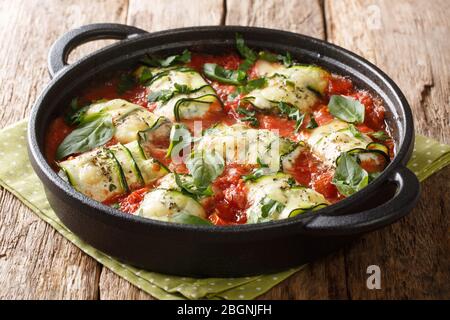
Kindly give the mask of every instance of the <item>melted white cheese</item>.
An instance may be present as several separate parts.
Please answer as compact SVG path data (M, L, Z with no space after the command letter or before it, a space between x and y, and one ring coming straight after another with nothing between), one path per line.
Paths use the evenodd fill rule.
M340 120L336 119L327 124L318 127L312 130L309 136L305 136L305 141L310 147L312 152L323 161L324 164L328 166L334 167L336 160L342 152L346 152L356 148L361 148L365 149L368 144L373 141L368 136L362 133L360 138L356 138L349 129L349 124Z
M245 125L237 124L231 126L221 125L208 129L195 147L197 151L215 152L221 155L225 159L226 163L253 164L258 164L258 159L263 163L267 165L275 171L279 170L280 164L280 156L289 152L293 145L290 141L281 137L271 130L247 128Z
M299 208L306 209L321 204L328 204L327 200L320 194L312 189L300 187L291 187L289 184L290 175L282 173L278 173L272 175L264 176L254 181L250 181L246 183L248 191L247 198L251 206L247 210L247 223L255 223L270 220L284 219L289 217L289 214L294 210ZM283 205L282 210L278 211L270 217L262 217L262 207L267 199L276 201Z

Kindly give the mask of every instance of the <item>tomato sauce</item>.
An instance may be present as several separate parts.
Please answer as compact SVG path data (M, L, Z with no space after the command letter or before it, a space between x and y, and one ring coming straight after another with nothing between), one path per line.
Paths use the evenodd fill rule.
M145 194L152 189L148 186L134 191L129 194L123 195L119 195L105 201L103 203L107 205L114 205L118 207L123 212L132 214L138 209L140 205L143 200Z
M147 96L146 87L139 85L135 85L121 94L118 93L118 88L120 80L120 75L114 75L111 79L95 82L94 82L92 86L88 86L81 94L79 99L81 104L86 104L94 102L100 100L104 99L108 100L121 98L128 101L132 103L147 107Z
M222 174L212 184L214 195L201 201L207 213L209 221L217 225L229 225L246 223L246 216L245 212L248 207L246 185L241 176L249 173L254 167L249 165L227 164ZM329 79L329 84L325 95L312 109L311 115L306 113L299 130L304 136L309 134L307 127L314 119L318 126L325 125L334 119L327 107L330 95L348 95L360 101L365 106L365 116L364 123L356 125L359 131L370 134L380 130L385 131L385 111L382 102L365 91L357 90L349 78L336 75L332 75ZM299 184L310 187L323 195L329 201L333 203L343 198L333 183L333 171L323 166L321 162L309 151L304 151L296 160L290 173ZM240 101L241 95L233 98L229 95L235 95L236 87L214 81L207 80L215 90L224 106L217 105L213 106L207 116L200 120L183 120L182 122L194 133L195 121L201 121L203 130L217 123L223 123L230 125L239 122L242 117L237 110L238 106L253 110L251 105L242 105ZM145 87L137 84L133 86L120 95L117 90L121 77L120 73L105 80L95 82L82 92L78 99L81 105L104 99L112 99L121 98L142 106L151 111L156 107L156 103L148 103L147 98L148 93ZM298 141L300 135L295 132L297 122L284 116L258 112L254 115L258 119L260 129L277 130L278 134L291 140ZM52 123L47 133L45 153L49 162L56 170L55 155L58 146L74 128L66 124L63 117L58 117ZM216 63L227 69L237 69L243 59L235 53L223 55L192 54L191 60L187 65L201 72L204 63ZM128 194L117 196L104 202L109 205L116 205L121 210L128 213L134 213L141 203L146 192L150 191L153 186L146 186ZM189 173L185 165L174 163L166 155L169 141L160 141L150 152L152 157L171 170L180 173ZM254 66L247 73L249 78L253 79L259 77ZM394 146L393 140L382 141L389 149L392 157ZM365 169L371 173L379 168L371 168L369 164L362 164ZM117 142L113 139L107 145L111 145Z
M205 200L203 204L209 216L209 220L214 223L219 225L236 224L242 224L246 222L246 216L245 211L248 207L247 202L247 192L245 183L241 176L248 174L254 166L247 165L231 164L226 166L221 176L220 176L213 182L212 187L214 192L214 196Z
M50 164L56 171L57 167L55 159L58 146L62 143L66 136L70 134L74 129L74 128L68 125L65 121L63 117L59 117L52 121L46 135L45 153L47 160Z

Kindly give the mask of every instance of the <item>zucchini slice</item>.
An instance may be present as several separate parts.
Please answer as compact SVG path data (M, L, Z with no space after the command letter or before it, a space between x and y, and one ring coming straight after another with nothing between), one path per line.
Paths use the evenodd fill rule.
M291 186L290 183L292 176L282 173L277 173L258 178L258 179L246 183L248 191L247 196L250 206L247 210L247 223L255 223L273 220L284 219L290 217L293 212L300 213L300 210L306 210L312 207L320 205L327 205L328 201L319 193L309 188L298 186Z
M136 212L137 215L147 218L164 221L172 221L173 218L176 221L178 214L186 214L198 217L199 218L206 219L206 213L201 204L191 197L188 196L179 191L156 188L145 195L144 199Z
M121 143L119 143L109 148L109 149L114 155L121 167L126 180L128 185L132 189L136 189L140 187L144 186L145 183L137 164L129 149Z
M278 107L279 102L283 102L298 108L303 113L310 112L311 107L318 101L317 95L306 87L298 87L295 83L291 81L284 75L275 74L268 78L267 79L267 86L261 88L255 89L243 97L242 101L248 102L253 105L256 109L267 112L279 113L280 111Z
M301 152L306 150L306 147L303 141L298 143L293 146L292 151L286 154L281 157L281 161L282 169L284 172L289 171L293 171L296 159L300 156Z
M155 159L147 157L140 145L137 141L130 143L124 146L128 149L136 163L138 173L142 178L144 185L148 185L167 174L169 170Z
M201 96L190 98L192 97L181 98L177 100L174 106L173 111L175 120L179 121L183 119L197 119L201 118L211 109L210 106L215 103L222 108L222 102L215 94L209 93Z
M200 119L206 115L209 111L215 111L222 108L222 104L215 91L198 72L190 68L183 67L167 70L158 74L152 79L147 88L147 92L151 94L163 92L165 97L164 99L155 101L156 105L154 113L159 116L163 116L173 121L183 119Z
M146 158L151 156L152 150L157 149L162 149L166 150L170 144L170 134L172 126L172 122L168 119L164 117L160 117L155 121L154 125L147 129L138 133L138 143Z
M321 95L325 93L329 83L330 73L319 66L313 65L297 65L286 67L284 65L277 62L273 63L263 60L258 60L255 65L255 70L260 77L270 77L276 74L282 75L286 77L297 86L307 88Z
M72 159L66 160L59 163L60 168L64 171L73 187L78 191L97 201L103 201L116 195L126 192L128 188L121 168L119 163L111 152L105 148L101 148L85 153Z
M273 63L262 60L258 60L255 65L255 70L260 77L266 77L268 84L263 88L259 88L252 91L245 96L242 100L250 102L255 108L265 111L279 113L278 102L284 102L297 108L303 113L311 112L311 108L318 100L317 95L323 95L327 88L329 81L330 74L322 68L312 65L298 65L286 67L279 63Z
M144 108L138 108L140 109L135 109L115 120L114 124L116 128L114 137L115 136L116 140L122 143L128 143L137 139L137 135L139 131L145 130L153 125L158 118L152 113Z
M372 142L367 145L366 149L371 150L376 150L380 151L386 155L389 156L389 149L384 145L380 143L374 142Z
M211 86L208 85L195 92L187 94L180 94L176 95L167 102L157 102L157 107L155 108L154 113L159 116L163 116L173 121L179 121L182 119L202 119L207 113L217 111L222 109L222 103Z
M279 170L280 166L280 157L292 151L295 144L289 140L279 136L272 131L264 129L256 129L250 128L242 124L237 124L230 126L220 124L205 131L203 136L198 143L195 150L197 152L201 151L216 152L225 159L227 163L256 164L262 163L268 166L275 172Z
M105 113L111 115L115 129L114 137L118 142L126 144L137 139L137 133L146 129L153 125L157 118L154 114L141 106L134 104L122 99L115 99L92 104L88 107L82 121L88 121L92 118Z
M364 168L370 173L374 173L383 171L389 163L390 159L388 155L383 151L377 148L377 149L373 148L369 148L370 144L369 144L366 149L357 148L349 151L346 153L356 155L358 160L359 164ZM340 155L335 162L338 163Z
M148 86L148 92L154 92L164 90L168 90L172 91L176 90L175 85L183 85L187 86L191 90L197 90L203 87L208 84L200 74L195 70L191 68L185 67L178 67L176 68L171 68L160 71L162 72L157 72L156 76L154 76Z
M326 166L335 167L336 160L342 152L346 152L355 149L365 149L368 144L373 141L365 134L361 133L359 138L355 137L350 129L349 124L343 121L337 119L311 130L310 134L304 137L305 141L310 147L312 152L323 161Z
M133 104L125 100L121 99L114 99L112 100L103 100L99 102L90 105L86 110L85 117L95 116L99 113L106 113L112 116L113 120L114 121L124 115L129 113L129 112L143 107Z
M309 207L297 208L291 211L289 215L289 218L294 217L301 214L305 213L309 211L316 211L326 207L328 205L323 203L324 204L320 204L314 205Z

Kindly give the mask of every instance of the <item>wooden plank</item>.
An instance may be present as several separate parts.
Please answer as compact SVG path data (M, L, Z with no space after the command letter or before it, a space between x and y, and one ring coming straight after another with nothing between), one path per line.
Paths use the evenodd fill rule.
M176 0L169 1L161 0L146 1L142 0L130 0L129 4L127 24L133 25L149 31L149 32L175 28L192 26L213 25L221 24L224 12L223 4L223 0L198 0L194 1Z
M260 0L247 1L237 0L226 0L227 13L225 21L227 25L234 25L255 26L279 29L300 33L318 38L324 38L325 34L321 4L319 0L312 1L308 0L274 1Z
M136 26L149 31L156 31L180 27L204 25L218 25L222 23L224 10L222 0L210 0L188 1L181 0L171 1L160 0L148 2L149 1L131 0L129 2L127 24ZM100 299L152 299L152 297L136 287L131 285L108 269L104 268L100 278Z
M325 7L329 40L358 53L370 60L387 72L399 85L407 97L413 110L417 132L436 138L446 143L450 143L450 111L448 107L450 92L450 42L446 41L449 31L448 13L450 9L450 3L444 0L429 2L417 0L402 1L370 0L354 0L350 1L326 1ZM385 229L366 236L349 250L346 255L349 292L352 299L371 298L436 298L445 299L450 297L450 284L449 238L448 234L449 222L448 216L450 195L448 185L450 169L447 169L424 182L420 201L417 207L406 219ZM382 290L366 290L366 267L372 264L380 265L382 273Z
M103 267L99 281L99 299L104 300L151 300L155 298L148 294L144 291L139 289L130 283L126 280L120 277L108 269Z
M126 13L126 1L114 0L91 1L87 0L75 1L47 1L29 0L13 1L1 0L0 5L0 35L2 42L0 49L0 104L2 111L0 115L0 128L23 118L28 114L31 106L37 95L49 80L46 68L46 58L49 47L56 38L70 29L88 23L104 21L125 21ZM8 192L0 190L0 201L1 213L0 218L0 299L12 298L19 299L93 299L98 297L98 281L101 269L100 265L71 244L35 215ZM95 44L83 48L78 54L85 53L99 45Z

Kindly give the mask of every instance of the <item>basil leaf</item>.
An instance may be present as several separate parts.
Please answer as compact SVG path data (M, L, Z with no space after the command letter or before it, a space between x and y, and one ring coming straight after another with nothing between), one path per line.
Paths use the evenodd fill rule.
M56 152L56 159L59 160L71 154L85 152L102 145L109 141L113 137L114 131L114 127L112 121L112 117L108 115L100 116L93 119L93 120L82 125L70 133L59 146Z
M267 80L264 78L259 78L255 79L248 81L247 82L245 85L237 87L236 93L239 94L245 94L257 89L261 88L267 85Z
M278 103L278 107L281 113L282 114L286 116L290 119L296 121L295 130L295 132L298 132L304 120L305 115L301 113L300 112L297 108L292 106L287 103L281 101Z
M258 156L256 160L258 165L262 168L267 168L270 166L267 164L263 163L261 159L260 159Z
M181 213L173 216L171 220L173 222L185 224L198 225L213 225L209 220L203 219L197 216L185 213Z
M190 62L191 58L191 54L189 50L185 49L182 54L178 55L173 55L166 58L159 58L158 56L152 55L148 55L142 59L141 58L141 63L151 67L167 67L172 66L177 64L181 64Z
M292 188L293 187L297 185L297 184L296 180L292 177L289 177L287 182L289 186L290 187Z
M146 83L153 78L153 74L149 68L145 67L144 66L141 73L139 76L139 80L138 80L140 84L144 85L148 84Z
M385 141L391 138L383 131L376 131L378 132L370 133L370 134L372 137L376 139L381 141Z
M197 89L191 89L188 85L175 83L174 85L174 89L173 90L165 89L158 91L151 92L148 96L148 101L151 102L155 102L159 101L166 102L173 98L175 95L180 94L188 94L192 92L197 91Z
M255 111L250 110L240 107L239 106L236 110L238 114L244 115L246 116L239 119L242 121L249 122L250 125L254 127L259 127L259 122L257 118L255 116Z
M213 193L211 187L209 186L206 188L201 188L197 187L194 183L188 180L184 179L184 181L175 171L174 174L176 183L181 189L183 193L196 199L203 196L209 196L213 195Z
M365 109L363 104L357 100L353 98L344 96L337 95L333 95L330 99L328 106L330 113L336 117L344 121L351 123L363 123L364 121Z
M244 117L239 119L245 122L247 122L251 125L249 126L255 127L259 127L259 120L255 117Z
M187 179L183 179L175 172L174 172L176 184L181 188L183 193L187 194L196 198L203 196L210 196L214 194L211 188L211 183L220 175L221 175L224 169L224 159L219 155L215 153L210 153L202 152L199 154L191 154L191 156L185 163L192 178L192 182Z
M64 119L67 124L72 125L78 125L82 123L87 110L89 106L80 107L78 103L78 98L73 98L70 104L70 108L68 112L65 116Z
M123 95L124 93L132 88L136 85L136 81L133 75L129 74L122 74L119 79L119 81L117 85L117 92L119 95Z
M175 92L181 94L187 94L191 92L192 91L189 87L188 85L175 83L174 85L175 89Z
M246 109L242 107L238 107L236 110L238 114L249 116L253 116L255 115L255 111L253 110Z
M262 162L258 156L257 161L257 162L260 167L256 169L253 169L252 172L247 175L242 176L243 180L243 181L247 182L248 181L254 181L261 177L270 173L271 173L271 170L269 169L269 165Z
M240 64L239 69L239 70L244 71L246 71L253 65L257 58L257 55L253 50L246 46L243 38L241 34L236 34L236 45L237 49L240 54L245 60Z
M267 170L266 170L263 168L258 168L260 169L255 169L249 174L242 177L244 182L250 181L254 181L261 177L265 175Z
M166 154L166 157L170 157L175 148L175 150L177 155L178 155L180 151L191 145L192 141L192 137L189 131L186 126L182 124L177 123L172 126L170 134L170 144Z
M215 153L205 152L204 151L199 154L193 154L185 163L189 171L193 178L193 182L196 187L201 190L207 189L212 182L223 172L224 168L224 159L219 155Z
M287 51L285 56L282 56L282 61L284 65L284 66L288 67L292 66L293 63L291 55L289 52L288 53Z
M155 102L159 101L166 102L170 100L174 95L174 91L166 89L163 89L163 90L151 92L148 96L148 102Z
M278 201L265 197L261 202L262 206L261 207L261 218L265 219L269 219L274 215L278 213L281 213L285 207L285 205Z
M247 76L245 72L241 70L229 70L222 67L216 64L212 63L207 63L203 65L203 72L209 79L218 81L222 83L230 84L235 85L242 85L245 81Z
M249 70L256 60L245 59L238 67L240 71L245 72Z
M313 129L318 127L318 125L314 117L313 116L312 114L310 117L310 121L306 127L308 129Z
M349 130L355 138L362 138L362 135L360 131L352 124L350 124L348 128L349 128Z
M284 66L288 67L292 66L292 58L289 52L286 52L286 55L276 54L271 53L266 51L263 51L259 52L258 57L263 60L270 62L281 62L285 65Z
M296 115L295 121L296 119L295 132L297 133L301 127L301 126L303 123L305 115L300 113L300 111L297 111L298 115Z
M261 59L270 62L276 62L280 61L279 59L279 55L271 53L271 52L264 51L260 51L258 54L259 59Z
M359 165L355 157L348 153L344 151L337 160L337 165L334 176L332 182L337 188L342 195L349 196L364 188L368 184L369 180L369 176L367 172Z

